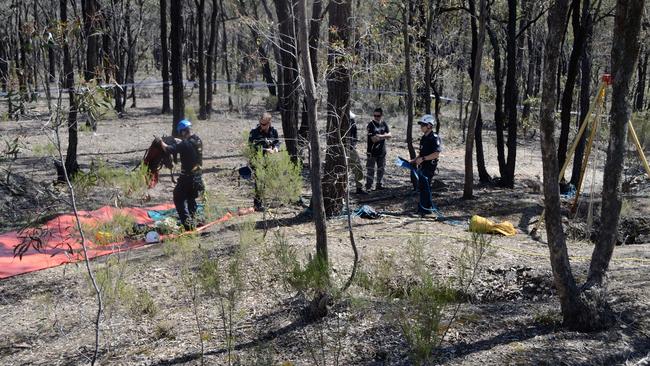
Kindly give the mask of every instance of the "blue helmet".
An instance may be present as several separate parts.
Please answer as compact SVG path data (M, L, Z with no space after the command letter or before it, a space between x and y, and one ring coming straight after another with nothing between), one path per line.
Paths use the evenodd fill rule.
M184 130L191 127L192 125L192 124L189 120L183 119L178 124L176 128L177 132L177 133L181 133Z

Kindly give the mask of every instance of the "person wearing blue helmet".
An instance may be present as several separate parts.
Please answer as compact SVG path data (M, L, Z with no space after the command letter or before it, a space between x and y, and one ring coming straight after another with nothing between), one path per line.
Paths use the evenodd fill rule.
M442 150L442 145L440 137L434 131L434 126L436 121L434 116L427 114L422 116L418 122L422 131L423 135L420 140L419 153L417 157L410 163L417 166L418 184L420 195L418 211L423 216L433 213L433 205L431 193L430 183L435 173L437 166L439 157Z
M181 222L186 230L191 230L196 227L195 216L197 209L197 204L196 200L201 192L204 191L204 184L202 178L202 154L203 148L201 139L197 135L192 133L191 122L184 119L178 123L176 130L181 140L178 144L172 145L168 145L161 141L162 148L173 155L180 154L181 168L180 175L175 186L173 194L173 200Z

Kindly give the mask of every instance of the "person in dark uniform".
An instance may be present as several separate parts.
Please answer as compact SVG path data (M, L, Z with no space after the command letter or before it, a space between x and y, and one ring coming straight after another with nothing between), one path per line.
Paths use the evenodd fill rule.
M392 137L387 124L382 120L384 111L380 108L376 108L373 113L373 120L367 125L367 161L366 165L367 171L366 190L371 190L373 183L376 170L377 173L376 186L376 190L383 190L382 181L386 160L386 150L385 141Z
M277 131L271 124L272 117L270 113L266 112L260 117L258 126L250 131L249 136L249 142L257 151L261 151L265 154L271 154L279 152L280 142ZM262 199L259 194L257 183L255 185L254 209L257 211L264 211Z
M174 155L180 154L181 168L180 174L173 192L173 199L179 218L186 231L196 228L195 217L197 209L197 204L196 200L201 192L204 191L204 184L202 178L202 154L203 148L201 139L197 135L192 133L191 122L187 120L181 120L178 124L176 130L182 141L174 145L169 145L161 140L161 147L168 152Z
M435 123L435 117L427 114L422 116L418 123L423 134L420 140L419 153L417 157L410 162L417 166L418 186L420 193L418 212L422 215L432 214L433 206L430 183L435 173L437 167L439 155L442 150L441 138L433 131Z

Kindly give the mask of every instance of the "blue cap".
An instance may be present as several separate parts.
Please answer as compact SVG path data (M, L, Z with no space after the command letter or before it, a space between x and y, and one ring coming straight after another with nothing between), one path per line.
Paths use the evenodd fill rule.
M182 119L178 124L176 129L177 131L177 133L181 133L184 130L191 127L192 125L190 121L185 119Z

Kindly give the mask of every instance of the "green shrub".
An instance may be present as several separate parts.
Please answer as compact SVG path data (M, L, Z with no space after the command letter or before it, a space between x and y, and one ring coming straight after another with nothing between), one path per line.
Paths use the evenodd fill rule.
M92 223L82 223L82 229L87 239L98 245L106 245L123 241L125 238L133 236L134 232L133 229L136 222L132 216L118 212L113 215L112 219L106 222Z
M251 159L251 165L253 168L258 193L266 206L277 204L287 204L295 202L299 199L302 191L302 185L301 168L300 163L294 163L285 149L279 152L272 154L264 154L260 151L256 152Z
M56 147L57 146L50 142L42 144L36 144L32 145L31 150L34 155L40 157L54 157L58 155L58 152Z

